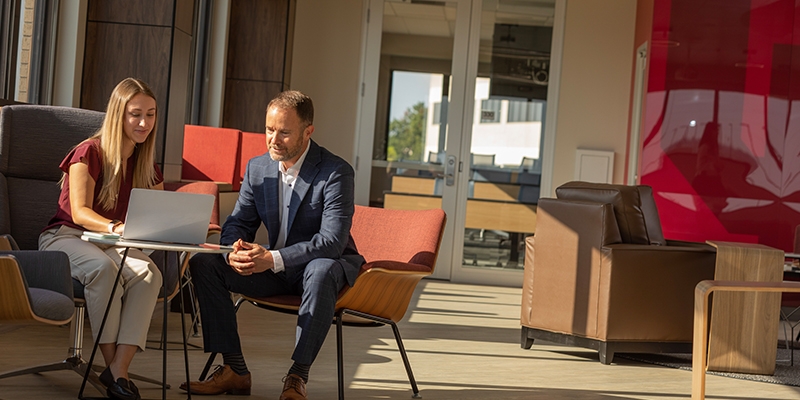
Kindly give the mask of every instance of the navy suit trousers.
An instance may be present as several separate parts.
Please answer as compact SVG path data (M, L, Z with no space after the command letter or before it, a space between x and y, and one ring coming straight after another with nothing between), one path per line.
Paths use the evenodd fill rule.
M253 297L265 297L275 295L300 295L302 300L298 314L295 349L292 358L297 363L311 365L319 352L330 328L335 312L335 304L339 293L347 282L340 260L328 259L317 259L308 263L301 274L295 274L296 278L291 283L284 272L276 273L270 271L244 276L240 275L229 266L220 254L200 254L193 255L189 262L192 279L195 286L201 312L205 351L221 353L241 353L241 346L235 312L230 292L238 293Z

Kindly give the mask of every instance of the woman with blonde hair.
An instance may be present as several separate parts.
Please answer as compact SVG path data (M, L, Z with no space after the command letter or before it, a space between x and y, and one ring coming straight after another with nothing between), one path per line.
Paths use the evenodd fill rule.
M85 286L85 298L93 335L99 346L107 367L100 376L101 382L106 385L108 397L125 400L140 400L138 389L128 378L128 369L135 353L144 350L151 317L161 287L162 277L154 262L140 250L130 248L120 279L110 303L107 320L101 338L97 336L117 275L122 249L85 242L79 238L84 231L95 231L121 234L125 227L124 221L132 188L163 189L163 178L160 170L154 162L157 116L155 95L143 81L127 77L117 85L111 94L102 126L98 132L72 149L59 166L63 172L57 212L39 237L39 250L61 250L69 255L72 276Z

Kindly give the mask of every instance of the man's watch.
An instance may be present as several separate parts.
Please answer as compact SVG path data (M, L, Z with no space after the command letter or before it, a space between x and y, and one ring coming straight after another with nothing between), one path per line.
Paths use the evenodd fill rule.
M108 223L107 229L109 233L114 233L114 229L117 225L123 223L119 220L116 219L112 220Z

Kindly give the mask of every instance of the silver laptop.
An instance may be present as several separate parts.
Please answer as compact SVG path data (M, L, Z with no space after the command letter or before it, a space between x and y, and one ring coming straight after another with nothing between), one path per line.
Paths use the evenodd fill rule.
M133 188L131 194L125 224L124 232L122 238L128 240L138 240L197 245L205 242L215 199L214 195Z

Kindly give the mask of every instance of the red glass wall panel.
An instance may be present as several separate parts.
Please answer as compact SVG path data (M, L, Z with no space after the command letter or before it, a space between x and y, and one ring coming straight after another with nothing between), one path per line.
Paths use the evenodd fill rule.
M668 238L698 241L711 239L762 243L792 252L794 227L800 223L800 0L655 0L640 172L641 183L653 187L665 234Z

